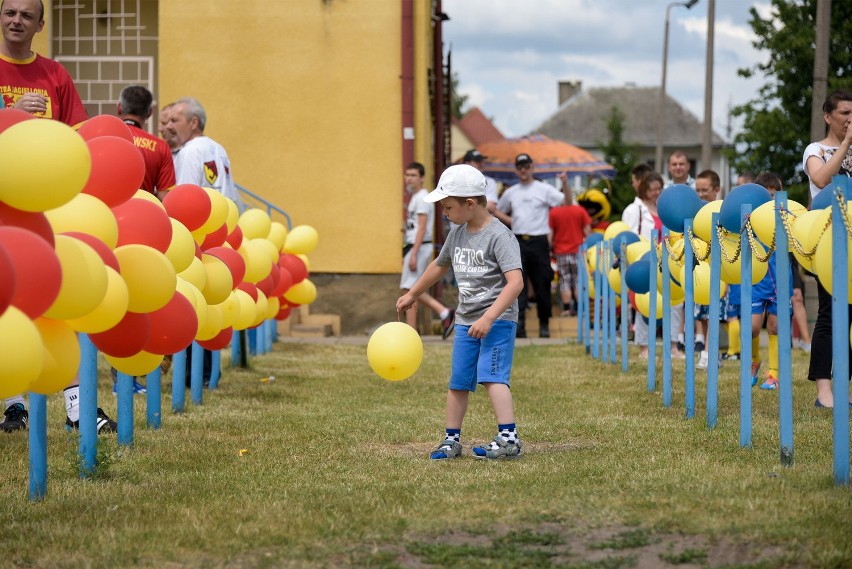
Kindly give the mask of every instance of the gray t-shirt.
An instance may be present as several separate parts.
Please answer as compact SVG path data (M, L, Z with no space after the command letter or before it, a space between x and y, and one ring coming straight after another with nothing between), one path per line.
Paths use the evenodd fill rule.
M495 301L507 283L504 273L522 267L519 245L516 238L508 228L494 217L491 222L476 233L468 232L466 224L451 229L436 261L439 266L446 267L452 265L458 285L459 293L459 301L456 316L456 323L464 325L473 325ZM518 322L518 304L516 299L512 304L498 319Z

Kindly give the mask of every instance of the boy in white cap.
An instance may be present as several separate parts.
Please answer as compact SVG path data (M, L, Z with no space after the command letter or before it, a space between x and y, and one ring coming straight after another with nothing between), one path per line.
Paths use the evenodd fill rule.
M426 202L440 202L448 218L454 224L439 255L410 290L396 301L397 310L407 310L414 305L418 297L446 274L452 264L459 291L459 304L457 308L451 374L447 399L445 439L430 455L433 460L457 458L462 455L461 429L470 394L480 382L486 387L498 424L498 434L491 443L473 448L474 457L484 459L520 458L522 446L516 430L510 386L510 378L518 316L518 296L524 287L519 244L511 231L488 212L485 194L486 182L484 176L474 167L467 165L454 165L444 171L435 190L426 196Z

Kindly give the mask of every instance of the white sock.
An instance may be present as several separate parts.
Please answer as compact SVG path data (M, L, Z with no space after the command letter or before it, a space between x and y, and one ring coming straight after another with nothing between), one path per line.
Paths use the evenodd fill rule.
M704 343L705 341L705 336L702 334L696 334L695 338L695 342L697 343L699 342Z
M684 334L679 332L677 341L682 344L684 343Z
M439 313L439 316L442 320L448 317L450 313L450 310L446 308L444 310Z
M10 398L4 399L6 404L5 409L7 409L13 405L20 403L26 408L26 402L22 395L18 395Z
M70 386L63 391L66 405L66 413L68 418L73 422L79 421L79 386Z

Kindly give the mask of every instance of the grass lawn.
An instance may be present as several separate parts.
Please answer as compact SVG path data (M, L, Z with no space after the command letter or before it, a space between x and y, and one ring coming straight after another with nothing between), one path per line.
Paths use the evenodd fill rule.
M206 392L204 405L173 416L168 395L163 397L163 429L145 430L144 396L136 396L135 447L118 449L114 436L100 436L101 476L81 481L76 470L76 439L65 432L62 395L48 398L48 495L42 503L28 502L27 436L0 433L3 502L0 506L0 567L464 567L852 567L852 490L833 487L831 413L813 408L815 389L805 380L807 355L794 351L795 465L780 466L776 393L754 390L754 448L739 449L737 364L721 369L718 426L710 432L704 424L704 372L698 372L696 419L684 420L682 361L675 363L673 407L664 409L660 392L647 394L645 368L636 363L623 375L619 365L596 363L576 343L517 346L513 382L517 420L527 455L521 460L486 464L469 457L470 443L491 440L496 429L485 391L473 395L463 433L466 456L453 462L430 462L427 454L443 436L444 407L451 343L426 342L423 366L413 378L396 384L381 380L368 368L365 345L278 343L271 354L252 359L253 370L227 369L218 391ZM101 370L101 407L116 415L105 368Z

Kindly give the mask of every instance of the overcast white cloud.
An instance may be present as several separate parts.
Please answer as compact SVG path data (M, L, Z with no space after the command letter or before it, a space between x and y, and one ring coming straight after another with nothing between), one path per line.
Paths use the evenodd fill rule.
M662 49L667 0L443 0L443 9L451 18L443 26L445 47L452 49L453 70L460 76L459 91L469 96L469 103L479 107L507 137L527 134L557 110L557 82L567 80L581 80L584 88L630 84L658 87L661 79ZM763 81L759 78L743 79L737 75L737 68L750 67L765 58L752 47L753 34L748 23L750 7L754 6L762 16L769 13L769 2L748 2L741 0L716 0L713 128L726 137L728 107L754 98ZM692 112L699 120L703 120L708 1L701 0L690 10L678 6L671 9L667 79L667 92Z

